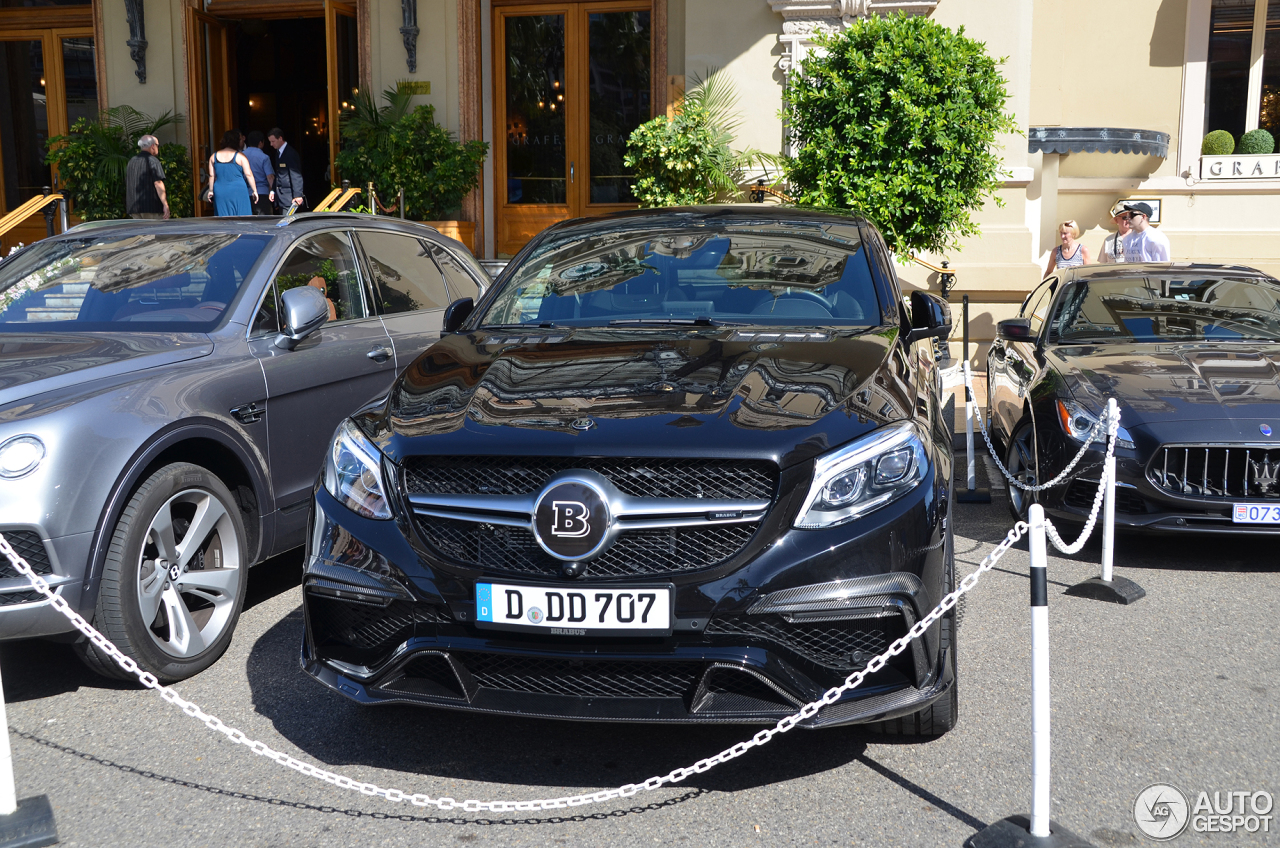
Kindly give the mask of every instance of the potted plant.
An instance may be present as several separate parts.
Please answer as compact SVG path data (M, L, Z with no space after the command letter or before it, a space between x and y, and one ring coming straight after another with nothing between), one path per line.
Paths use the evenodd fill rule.
M423 222L460 241L475 252L475 223L457 219L463 199L477 186L489 145L480 141L460 142L434 120L434 106L422 105L410 109L410 95L395 88L382 92L386 105L379 107L367 93L357 94L352 107L341 116L343 147L335 160L341 177L357 187L373 182L376 194L385 202L404 190L406 216Z
M129 159L138 153L137 140L148 134L154 135L161 128L182 122L183 116L167 112L153 118L129 106L119 106L102 111L96 120L82 118L76 121L67 135L50 138L46 162L57 166L61 192L71 200L71 210L82 221L128 218L125 207L125 170ZM191 167L187 147L176 143L165 143L160 146L159 158L165 173L165 184L171 217L186 217L192 215Z

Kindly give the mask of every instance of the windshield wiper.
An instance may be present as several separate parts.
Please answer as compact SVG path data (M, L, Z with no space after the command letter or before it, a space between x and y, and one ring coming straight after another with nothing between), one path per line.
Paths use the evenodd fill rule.
M609 326L647 325L668 326L704 326L709 327L744 326L743 322L728 322L716 320L705 316L701 316L694 318L652 318L614 319L609 322Z
M552 322L534 322L532 323L484 324L477 328L484 330L531 329L559 329L563 327Z

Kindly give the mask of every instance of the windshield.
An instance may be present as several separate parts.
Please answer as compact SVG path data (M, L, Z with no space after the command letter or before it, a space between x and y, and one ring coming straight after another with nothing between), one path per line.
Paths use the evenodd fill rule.
M729 323L799 326L874 326L880 324L880 307L858 228L840 225L801 225L704 223L698 224L578 230L546 238L507 278L484 314L481 325L603 326L632 323L672 324Z
M1077 281L1064 290L1051 325L1051 333L1058 342L1154 342L1280 340L1280 284L1273 279L1211 278L1126 278Z
M142 234L123 236L116 234L41 241L0 265L0 332L21 332L98 330L161 331L208 331L215 327L242 285L270 237L227 234Z

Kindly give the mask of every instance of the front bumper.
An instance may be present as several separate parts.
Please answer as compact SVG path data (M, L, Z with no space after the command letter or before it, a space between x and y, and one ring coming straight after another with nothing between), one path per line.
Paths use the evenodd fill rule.
M2 525L0 531L19 555L59 594L75 609L79 608L83 584L83 572L89 557L93 533L82 533L49 540L42 528L36 525ZM72 631L74 625L34 589L26 578L19 574L6 557L0 556L0 640L21 639L56 635Z
M486 630L474 626L474 583L483 574L437 562L411 543L397 522L362 519L336 503L323 489L317 489L304 586L306 631L302 648L302 668L329 687L363 704L409 703L486 713L580 720L676 723L768 723L795 712L864 667L938 602L945 582L945 494L931 478L908 496L861 521L830 530L788 532L742 565L676 579L675 626L667 637L590 639ZM937 624L863 684L801 724L816 727L886 720L914 713L948 694L954 685L952 653ZM763 599L806 596L805 587L836 585L844 607L823 617L764 611Z

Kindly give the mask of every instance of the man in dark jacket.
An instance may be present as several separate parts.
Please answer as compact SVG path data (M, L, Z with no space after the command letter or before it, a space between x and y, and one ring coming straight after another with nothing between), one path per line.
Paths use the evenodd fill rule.
M159 140L153 135L144 135L139 140L139 153L130 159L126 167L126 212L134 219L169 219L170 213L164 182L165 176L161 162L158 158Z
M301 207L304 203L303 182L300 157L296 150L287 144L279 127L269 130L268 141L277 153L276 160L274 190L270 197L282 214L289 212L292 207Z

